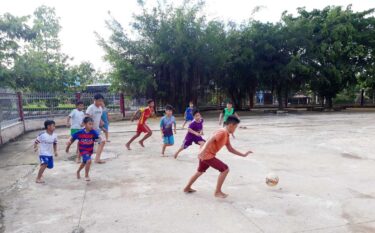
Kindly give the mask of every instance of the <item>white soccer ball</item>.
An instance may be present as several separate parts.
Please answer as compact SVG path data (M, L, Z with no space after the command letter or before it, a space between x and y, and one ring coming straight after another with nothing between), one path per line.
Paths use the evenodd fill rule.
M277 185L279 181L279 177L275 174L271 173L267 175L266 178L266 184L269 186L275 186Z

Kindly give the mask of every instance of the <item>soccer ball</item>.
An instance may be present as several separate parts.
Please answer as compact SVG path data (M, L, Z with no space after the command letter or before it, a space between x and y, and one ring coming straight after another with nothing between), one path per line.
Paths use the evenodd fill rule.
M266 184L269 186L275 186L277 185L279 181L279 177L276 175L272 173L271 173L267 175L266 178Z

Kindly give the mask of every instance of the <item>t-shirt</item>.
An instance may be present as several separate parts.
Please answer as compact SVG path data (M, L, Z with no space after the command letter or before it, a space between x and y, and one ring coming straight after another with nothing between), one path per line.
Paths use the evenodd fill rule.
M175 125L176 125L175 117L173 116L169 117L165 116L163 117L162 117L160 122L160 126L163 132L163 135L166 136L172 136L173 134L172 126Z
M186 116L185 117L186 120L193 120L193 108L190 108L190 106L186 108L185 113Z
M94 144L95 140L99 138L99 135L97 131L96 130L92 130L88 132L87 133L85 129L82 129L72 135L72 142L73 142L78 139L78 143L80 155L91 155L93 152Z
M94 121L93 128L96 130L98 130L100 125L101 118L103 110L101 106L99 107L98 107L94 104L92 104L87 108L86 113L86 114L92 117Z
M81 125L85 116L85 115L84 111L79 111L78 109L73 109L69 115L70 118L71 116L71 129L81 129L82 127Z
M148 118L150 118L153 112L153 110L149 107L145 107L147 108L141 108L140 110L141 112L141 116L139 120L138 124L141 125L145 124Z
M198 122L194 120L190 123L188 128L189 128L195 131L196 132L201 132L203 129L203 122L204 120L202 119ZM187 137L195 137L197 136L189 132L187 133Z
M57 144L57 136L54 132L52 135L46 132L46 131L41 133L40 133L36 139L35 143L38 144L39 144L39 155L48 156L53 156L54 152L53 147L54 144Z
M223 112L222 112L224 116L224 122L226 122L226 120L227 120L229 116L234 115L236 111L235 111L234 107L233 109L232 107L230 111L228 108L223 109Z
M205 152L199 157L203 160L208 160L214 158L223 146L229 144L229 135L228 131L224 128L218 130L213 133L212 137L215 138L214 142L210 143L207 142L201 149L201 152Z

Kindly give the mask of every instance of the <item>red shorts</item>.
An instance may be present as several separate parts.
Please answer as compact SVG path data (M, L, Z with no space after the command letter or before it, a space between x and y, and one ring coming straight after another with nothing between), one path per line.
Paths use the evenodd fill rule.
M197 170L199 171L197 172L204 172L210 167L211 167L221 172L223 172L227 170L228 168L228 166L220 160L215 157L214 158L207 160L203 160L199 159L199 165Z
M151 131L149 127L145 124L138 124L137 127L137 133L147 133Z

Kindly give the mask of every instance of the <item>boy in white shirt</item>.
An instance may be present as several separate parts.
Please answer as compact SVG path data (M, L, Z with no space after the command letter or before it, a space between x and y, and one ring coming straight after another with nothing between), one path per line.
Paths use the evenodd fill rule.
M83 110L84 108L84 103L81 101L77 101L76 104L76 109L72 110L67 119L67 126L70 127L70 136L82 129L82 123L85 116L85 114ZM78 144L77 145L77 157L76 162L79 163L80 163L80 158Z
M101 132L100 127L104 124L102 120L101 119L103 111L102 107L104 102L104 98L103 95L99 94L95 94L94 99L94 103L89 106L86 111L86 116L88 116L92 118L94 122L93 125L93 129L97 131L99 137ZM95 159L95 163L102 164L106 162L102 160L101 161L100 157L106 142L104 139L100 138L98 143L99 145L97 150Z
M40 168L36 179L36 183L45 183L42 179L43 174L46 168L52 169L54 165L53 162L53 155L58 156L57 151L57 136L54 132L55 128L55 122L51 120L47 120L44 122L45 130L45 131L40 134L39 135L36 139L35 143L34 144L34 150L37 151L38 149L38 144L39 146L39 150Z

